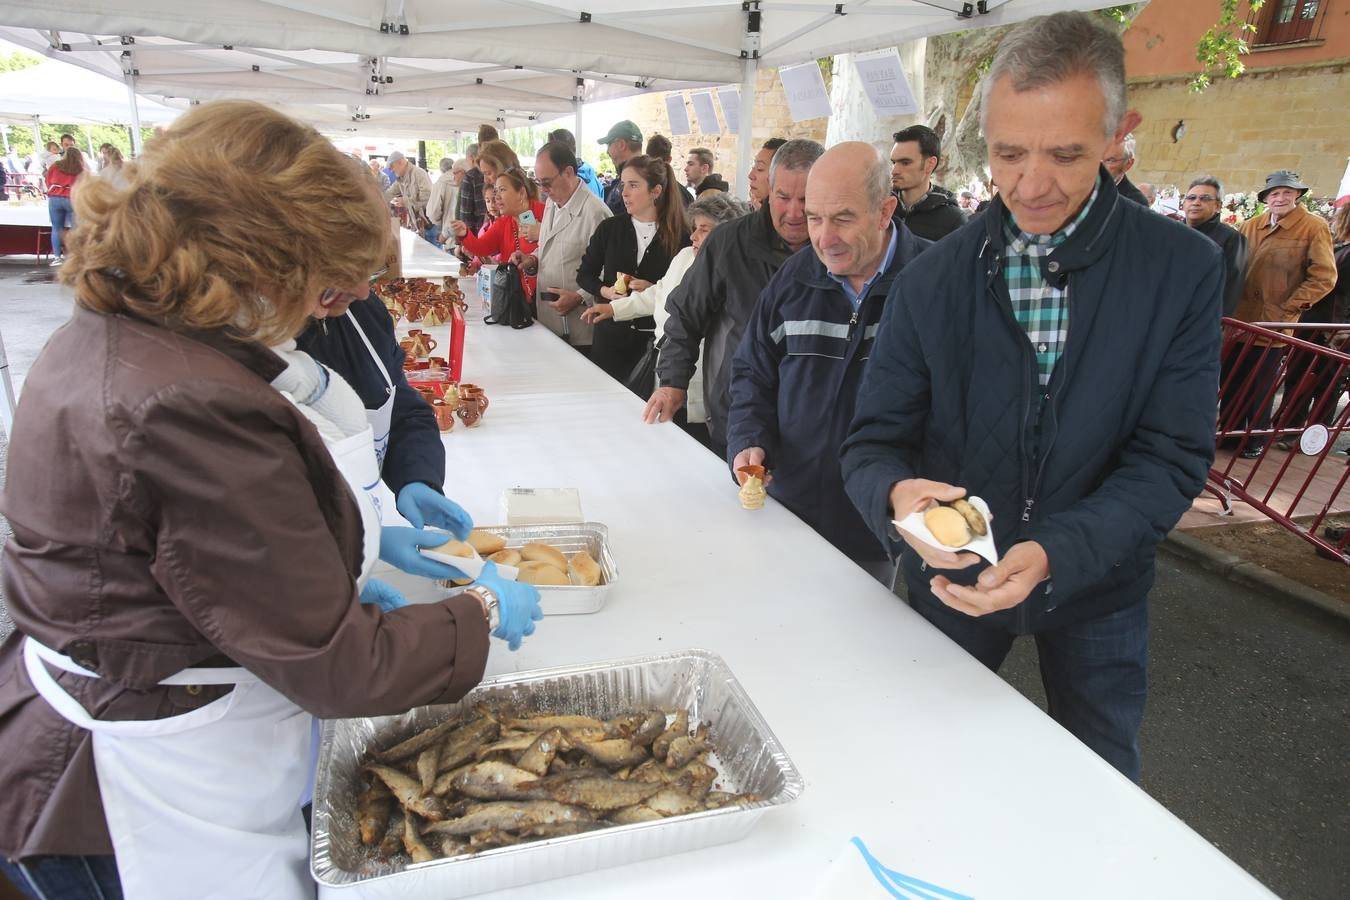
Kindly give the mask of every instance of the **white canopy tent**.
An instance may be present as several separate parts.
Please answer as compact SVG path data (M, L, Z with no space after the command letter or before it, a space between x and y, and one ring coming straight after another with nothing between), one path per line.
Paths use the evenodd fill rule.
M420 112L427 124L497 121L509 125L581 110L582 103L636 92L673 90L696 85L741 83L741 97L752 97L756 71L849 51L867 50L949 31L1004 24L1060 10L1105 7L1111 0L862 0L840 3L779 0L431 0L236 0L227 4L205 0L44 0L0 0L0 36L38 51L122 76L148 94L196 99L243 95L286 105L345 104L349 130L380 116L380 109L400 108L382 117L401 120ZM753 108L739 115L739 142L750 145ZM741 154L737 183L742 185L749 154Z

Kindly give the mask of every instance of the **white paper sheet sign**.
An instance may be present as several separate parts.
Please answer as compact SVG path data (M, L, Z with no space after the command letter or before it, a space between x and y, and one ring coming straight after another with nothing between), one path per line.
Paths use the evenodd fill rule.
M672 136L679 136L691 134L691 129L687 110L682 93L666 94L665 100Z
M890 48L856 54L852 57L855 68L867 96L877 116L894 116L918 113L918 107L902 67L897 48Z
M693 105L699 130L702 134L716 134L721 133L713 101L712 93L708 91L702 91L691 94L691 98Z
M722 87L717 90L717 95L721 106L723 119L729 132L734 135L739 133L739 110L740 100L739 89L734 87Z
M792 120L796 122L822 117L829 117L831 110L829 98L819 66L815 61L794 66L779 68L779 74L787 99Z

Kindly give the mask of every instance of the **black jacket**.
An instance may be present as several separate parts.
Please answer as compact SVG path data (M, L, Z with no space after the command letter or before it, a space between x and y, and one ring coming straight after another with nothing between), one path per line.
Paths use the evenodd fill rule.
M1016 607L983 617L987 626L1026 633L1101 616L1144 600L1153 579L1155 550L1203 487L1214 453L1223 267L1216 245L1185 226L1121 199L1103 170L1097 201L1072 236L1041 261L1044 275L1068 286L1070 310L1067 345L1047 387L1038 385L1032 345L1012 314L1003 267L1005 206L997 197L987 214L926 251L900 274L887 304L841 459L847 491L879 538L893 540L889 494L895 482L916 477L959 485L990 503L996 547L1003 553L1020 541L1037 541L1047 553L1051 576ZM906 544L902 561L910 592L927 592L931 574ZM945 574L959 584L972 584L981 565Z
M599 299L601 286L612 286L620 272L654 283L664 276L674 255L690 243L689 236L681 230L679 244L672 251L661 244L659 230L640 262L637 258L637 239L630 215L626 211L599 222L592 235L578 267L576 279L579 288ZM604 328L633 328L652 332L655 327L654 317L644 316L625 322L609 320L595 324L597 334Z
M402 487L413 482L422 482L441 492L445 482L445 451L433 412L421 396L407 384L403 370L405 355L395 338L393 321L380 299L373 292L365 299L352 304L347 315L355 319L381 358L394 386L395 395L388 449L382 468L382 478L396 498ZM367 409L377 409L388 399L388 386L361 338L345 316L327 320L315 320L297 339L297 347L332 369L351 385Z
M928 193L909 209L905 209L902 200L897 206L893 220L903 223L918 237L931 241L936 241L961 227L967 220L966 214L960 207L956 197L949 191L937 185L931 185Z
M858 389L892 283L899 272L930 243L897 226L895 250L888 268L876 277L856 312L840 284L832 279L812 247L802 248L779 269L760 297L733 360L727 446L728 461L747 447L761 447L766 453L765 465L774 473L767 492L852 559L860 561L885 560L889 552L870 530L844 491L838 452L851 422Z
M725 444L732 357L761 291L793 251L773 228L769 206L766 202L760 210L719 226L706 238L691 269L668 297L666 308L669 315L664 327L665 341L660 353L657 370L659 385L687 389L699 361L701 344L706 341L706 369L704 373L705 412L710 435L716 444Z
M1196 230L1210 238L1220 249L1223 256L1225 271L1225 277L1222 314L1226 316L1232 316L1242 295L1247 262L1247 240L1239 231L1219 221L1221 215L1217 214L1209 220L1195 227Z
M1127 175L1122 177L1121 181L1116 187L1117 193L1122 197L1149 208L1150 205L1147 199L1142 193L1129 179Z

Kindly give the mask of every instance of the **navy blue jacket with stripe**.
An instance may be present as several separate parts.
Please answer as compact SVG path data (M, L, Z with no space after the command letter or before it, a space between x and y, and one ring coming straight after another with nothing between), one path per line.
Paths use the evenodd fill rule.
M852 559L863 561L885 560L888 551L869 529L846 495L839 463L839 449L852 419L855 400L881 315L896 273L930 244L899 225L897 245L889 267L874 280L856 312L841 286L833 280L809 244L784 263L761 293L732 362L727 454L729 463L743 448L763 448L772 477L767 492Z
M1070 315L1064 353L1044 389L1036 378L1033 348L1013 316L1002 271L1004 202L996 197L988 211L938 243L899 276L885 311L842 460L847 489L879 539L894 540L888 496L896 481L917 477L958 485L989 502L997 548L1004 553L1018 541L1037 541L1049 556L1050 574L1019 606L980 618L987 626L1025 634L1106 615L1144 600L1153 581L1155 548L1200 493L1213 458L1224 267L1217 247L1203 235L1119 196L1107 178L1087 218L1069 239L1041 261L1044 276L1067 286ZM901 563L910 592L927 592L932 573L907 546ZM959 584L972 584L982 565L944 574Z

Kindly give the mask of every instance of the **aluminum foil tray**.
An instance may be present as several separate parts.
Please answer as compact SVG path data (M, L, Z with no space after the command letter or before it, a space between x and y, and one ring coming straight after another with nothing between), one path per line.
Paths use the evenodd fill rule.
M794 801L805 787L799 772L721 657L700 649L678 653L505 675L487 680L457 704L418 708L399 716L329 721L323 725L312 821L311 869L322 897L424 900L464 897L734 841L742 838L768 809ZM472 856L407 865L380 861L358 841L355 806L360 786L359 764L372 743L386 747L442 720L460 708L484 700L508 701L538 708L608 718L641 706L690 709L690 722L710 721L721 790L752 792L765 799L749 806L711 810L654 822L622 826L492 850Z
M508 548L518 548L527 543L536 542L551 545L567 555L585 549L600 565L602 572L602 582L598 587L575 586L539 586L541 608L546 615L595 613L603 607L611 590L618 580L618 570L609 546L607 526L599 523L585 522L580 523L501 526L477 526L478 530L496 534L506 539Z

